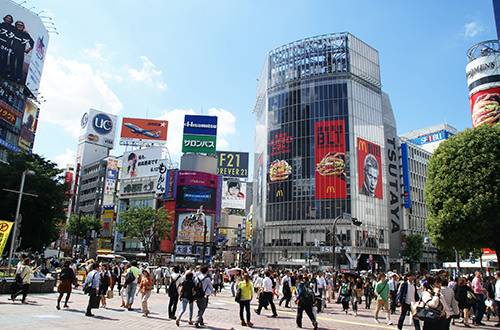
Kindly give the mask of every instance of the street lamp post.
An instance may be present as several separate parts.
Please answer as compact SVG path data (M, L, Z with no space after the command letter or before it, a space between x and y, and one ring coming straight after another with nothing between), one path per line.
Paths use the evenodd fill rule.
M335 227L338 220L345 217L346 219L350 219L351 220L353 225L357 226L361 226L362 222L363 221L356 219L358 218L351 218L350 215L349 215L345 213L340 214L342 215L337 216L334 220L332 228L332 241L333 239L332 246L332 258L333 256L332 264L333 270L335 267L335 253L336 248L335 233ZM339 264L339 268L340 270L340 266Z
M10 270L12 257L14 250L15 238L18 222L19 215L20 213L20 209L22 198L25 180L25 176L28 175L33 175L36 173L32 170L25 170L22 174L20 187L19 192L17 205L14 223L13 230L13 234L11 238L11 243L10 247L8 263L9 267L9 272L10 274ZM24 194L29 195L37 197L36 195L30 194Z

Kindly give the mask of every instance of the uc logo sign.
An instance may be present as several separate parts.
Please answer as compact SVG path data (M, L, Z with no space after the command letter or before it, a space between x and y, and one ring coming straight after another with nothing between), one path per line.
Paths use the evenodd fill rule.
M97 133L102 134L100 135L105 135L111 132L113 128L113 123L110 117L102 113L95 116L93 122L93 127Z

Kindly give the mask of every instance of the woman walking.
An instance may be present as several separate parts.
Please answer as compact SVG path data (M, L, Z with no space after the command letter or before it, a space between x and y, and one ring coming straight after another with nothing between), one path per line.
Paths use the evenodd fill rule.
M352 288L351 283L346 275L343 275L339 290L338 295L343 307L343 310L347 316L348 313L349 305L350 297L351 299Z
M70 267L71 262L66 260L60 273L60 282L58 286L59 298L58 296L57 302L56 309L60 311L60 303L64 294L66 294L65 302L63 307L68 309L68 302L71 295L72 289L72 284L76 282L76 277L73 271Z
M455 288L455 297L458 302L459 309L463 311L463 318L464 326L466 327L470 327L469 322L469 311L471 306L468 302L467 296L467 292L469 292L473 293L472 289L468 286L465 278L461 277L458 281L458 283Z
M176 325L179 327L182 316L186 310L188 303L189 305L189 322L188 320L189 325L193 325L192 319L193 313L194 289L195 285L193 279L193 272L189 272L185 274L185 279L181 285L180 297L182 304L182 309L179 315L176 320Z
M251 315L250 310L250 303L253 298L253 286L250 280L250 277L248 273L243 274L243 280L238 285L238 291L239 289L241 294L239 304L240 308L240 312L239 313L242 326L248 326L252 328L253 324L250 320ZM244 314L244 310L246 310L246 317L247 321L245 323Z
M139 289L141 293L141 298L143 317L147 317L150 312L148 308L148 306L147 302L151 294L151 292L154 288L154 287L151 275L149 273L146 269L143 269L142 272L141 281L139 287Z
M126 264L125 265L123 271L120 276L120 285L121 287L120 292L120 296L122 300L121 306L119 307L126 307L127 305L127 291L125 283L125 281L128 269L130 266L130 264L128 263Z
M365 308L368 309L370 309L372 300L374 295L374 290L373 283L371 278L366 278L366 281L364 285L365 304Z
M439 320L428 321L424 321L423 330L442 330L447 328L447 312L448 308L444 297L441 293L441 281L439 277L435 275L432 275L427 277L426 281L422 295L421 300L422 307L427 307L435 309L441 311Z
M16 293L11 297L13 302L14 302L16 297L22 292L22 298L21 302L26 304L26 298L28 294L31 281L31 276L34 272L38 271L41 267L41 266L38 267L34 270L32 270L30 266L30 262L31 262L29 258L25 258L22 263L21 269L20 270L20 274L22 281L22 291L20 291Z
M363 292L363 283L361 277L356 280L352 279L351 285L353 288L353 296L352 301L353 311L355 316L358 316L358 305L361 304L362 300Z
M111 273L110 273L108 268L108 264L104 263L102 263L100 271L99 294L101 302L101 306L102 308L106 308L106 297L107 293L110 283Z

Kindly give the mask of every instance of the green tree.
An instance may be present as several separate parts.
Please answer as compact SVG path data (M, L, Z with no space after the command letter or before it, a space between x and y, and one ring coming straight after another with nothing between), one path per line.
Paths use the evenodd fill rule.
M86 216L79 217L79 215L73 214L69 219L65 226L66 231L73 236L78 236L79 240L84 239L88 241L92 241L92 231L94 231L98 234L100 234L102 227L100 219L94 217Z
M0 163L0 219L10 221L14 220L17 206L18 194L2 190L7 189L18 191L20 186L21 177L24 170L34 170L36 175L26 175L23 192L37 194L39 197L23 196L20 211L22 218L20 229L21 244L20 248L24 250L41 251L43 247L55 241L59 235L59 229L58 224L63 223L65 219L63 204L66 198L65 192L68 188L61 175L62 171L56 168L56 164L36 154L18 153L9 153L7 163Z
M150 207L142 207L137 205L123 212L119 213L122 221L116 224L116 230L124 235L138 239L143 246L148 260L152 250L153 241L166 239L170 240L170 235L172 228L172 213L167 212L162 208L156 210Z
M406 236L406 247L403 251L403 256L408 263L412 264L419 263L422 258L423 254L423 240L424 240L422 236L418 234L410 234Z
M425 197L428 214L426 225L433 243L443 249L470 250L474 248L489 248L496 251L498 260L500 258L500 125L496 124L492 126L486 125L472 129L468 129L441 143L430 159L428 165L428 175L425 190Z

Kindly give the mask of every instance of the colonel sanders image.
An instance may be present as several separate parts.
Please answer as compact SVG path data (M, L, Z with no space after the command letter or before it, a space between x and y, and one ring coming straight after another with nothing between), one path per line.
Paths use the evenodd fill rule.
M372 197L375 197L375 191L377 186L379 174L379 167L378 163L376 159L373 155L369 154L365 157L363 170L364 176L364 183L359 192L364 195Z

